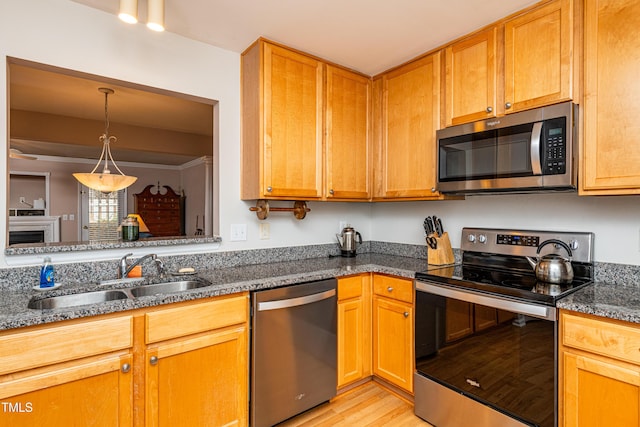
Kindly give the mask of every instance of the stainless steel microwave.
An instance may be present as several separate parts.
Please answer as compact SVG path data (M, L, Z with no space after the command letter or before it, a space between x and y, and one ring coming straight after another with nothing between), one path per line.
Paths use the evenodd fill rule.
M577 188L577 124L578 106L571 101L504 116L437 130L437 190L443 193L469 194L491 192L522 192L571 191Z

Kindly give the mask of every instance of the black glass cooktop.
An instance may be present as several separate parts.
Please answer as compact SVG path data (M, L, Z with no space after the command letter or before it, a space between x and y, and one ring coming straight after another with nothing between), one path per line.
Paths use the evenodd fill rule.
M553 306L557 300L592 282L592 265L574 265L574 279L571 283L559 285L542 282L537 280L533 269L526 260L519 257L508 257L508 267L502 262L488 262L484 260L477 265L478 257L470 257L467 261L456 265L428 270L416 273L415 277L419 280L435 282L457 287L475 290L481 292L496 294L527 301L538 302ZM507 257L502 257L503 262Z

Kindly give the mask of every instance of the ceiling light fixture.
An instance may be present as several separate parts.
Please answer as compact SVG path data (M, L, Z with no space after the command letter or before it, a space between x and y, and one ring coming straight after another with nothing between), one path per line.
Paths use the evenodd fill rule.
M134 24L138 22L138 0L120 0L120 6L119 13L118 17L123 21L130 24Z
M90 188L106 193L123 189L133 184L137 179L137 177L129 176L125 175L117 166L112 156L110 148L110 143L118 141L115 136L109 136L108 99L108 95L113 94L115 90L108 88L99 88L98 90L105 95L105 133L98 138L103 144L102 152L97 164L90 173L74 173L73 176L82 184ZM109 159L119 174L112 174L108 167ZM101 163L104 158L104 166L102 172L94 173Z
M160 32L164 30L164 0L148 0L147 19L147 27L151 30Z
M21 151L17 149L13 148L9 148L9 156L10 158L27 160L35 160L38 158L37 157L25 154Z

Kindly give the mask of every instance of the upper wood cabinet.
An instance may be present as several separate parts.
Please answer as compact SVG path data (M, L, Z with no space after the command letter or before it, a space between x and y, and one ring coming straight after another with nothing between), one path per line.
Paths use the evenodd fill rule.
M584 195L591 194L640 194L640 98L640 86L637 81L640 68L640 2L629 0L587 0L585 4L585 66L584 132L582 136L580 193Z
M497 29L493 27L487 30L477 33L470 37L447 47L445 51L446 64L445 83L446 90L445 107L445 118L447 126L474 121L495 116L496 112L497 49L496 45Z
M242 172L241 199L318 199L322 197L323 63L313 58L264 41L259 40L242 54Z
M446 48L446 75L445 123L449 126L493 117L572 99L574 79L574 17L573 0L555 0L533 8L452 44Z
M573 0L555 0L504 22L504 59L505 63L504 74L504 107L506 113L521 111L535 107L571 100L573 96L573 63L574 35Z
M439 51L376 77L374 81L374 126L376 159L374 168L375 184L374 199L380 200L391 199L438 199L442 196L435 191L436 177L436 131L440 126L441 53Z
M331 65L312 57L260 39L242 54L242 176L241 199L286 199L367 200L371 198L371 185L370 172L371 154L369 138L370 116L371 80L366 76Z
M362 199L367 200L371 198L371 148L370 139L371 79L367 77L335 66L327 65L326 70L325 157L325 189L324 194L327 199Z

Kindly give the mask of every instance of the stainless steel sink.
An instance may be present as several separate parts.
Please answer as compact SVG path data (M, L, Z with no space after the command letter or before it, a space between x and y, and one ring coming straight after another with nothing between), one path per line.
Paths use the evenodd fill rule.
M179 292L187 290L210 286L212 284L206 281L190 280L183 280L185 281L170 282L147 285L137 287L130 289L131 294L135 297L151 296L154 295Z
M44 298L32 298L28 304L28 308L35 309L49 309L80 306L130 298L126 292L118 290L106 290L104 291L87 292L77 294L56 296Z

